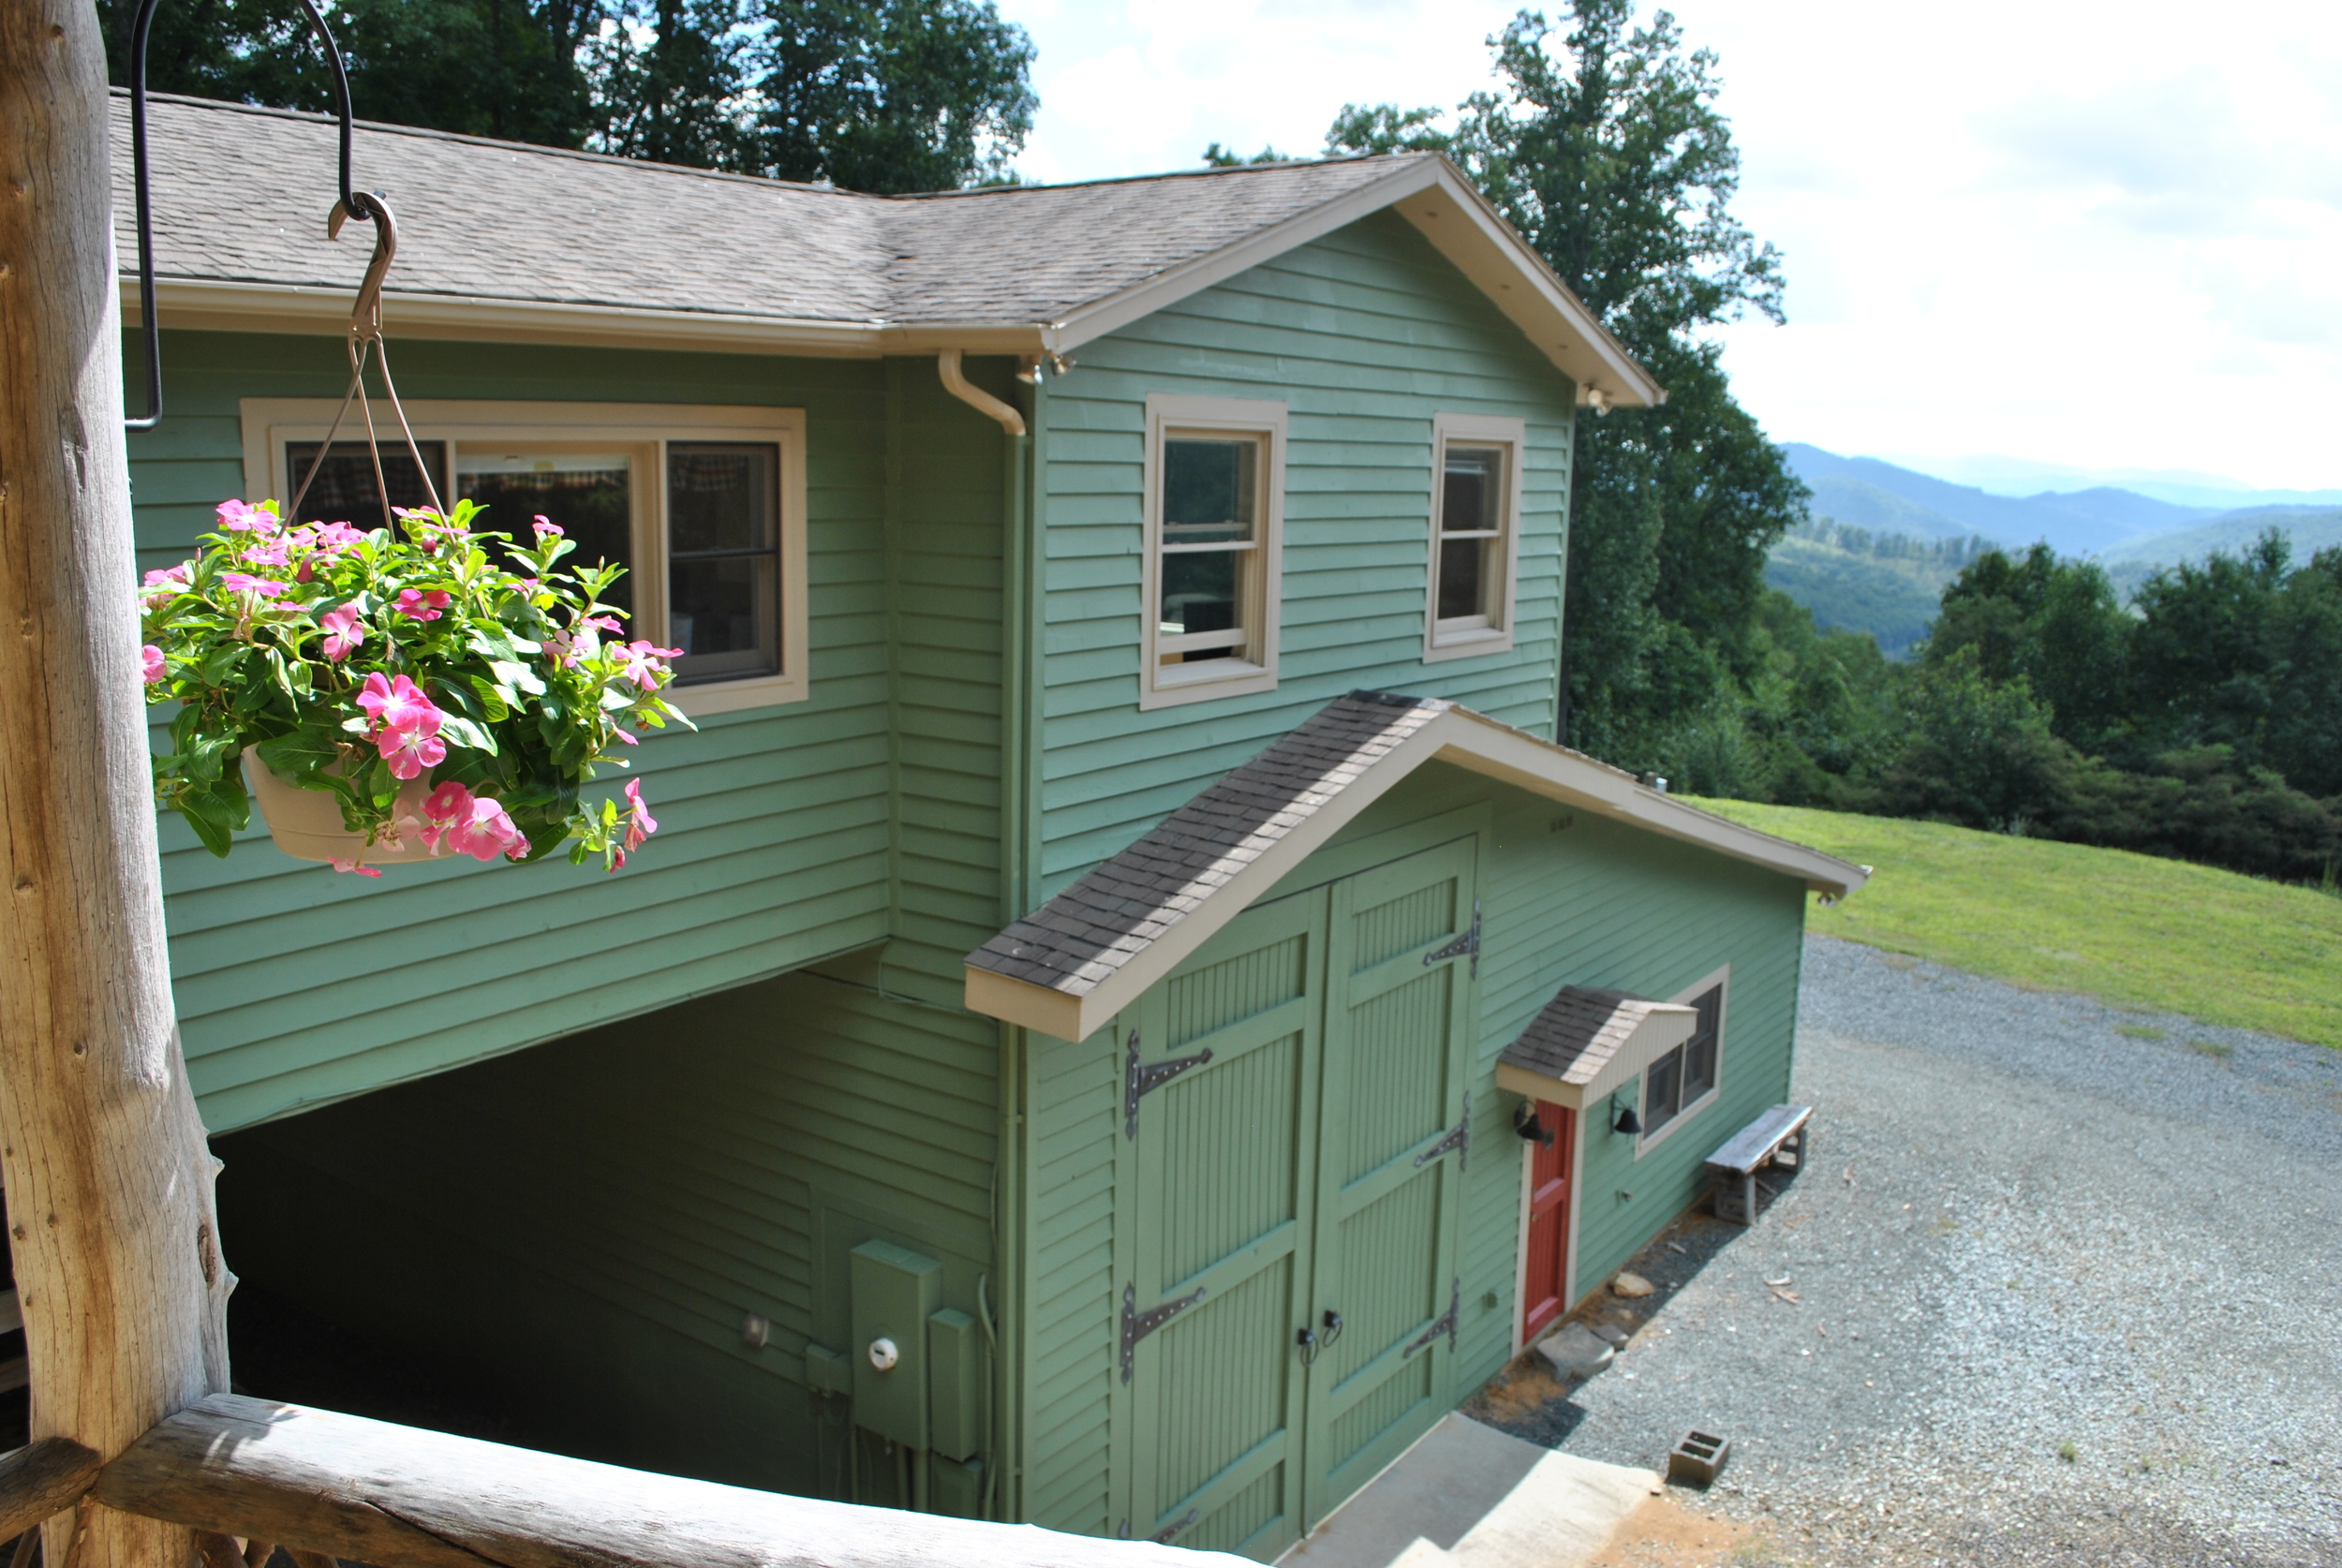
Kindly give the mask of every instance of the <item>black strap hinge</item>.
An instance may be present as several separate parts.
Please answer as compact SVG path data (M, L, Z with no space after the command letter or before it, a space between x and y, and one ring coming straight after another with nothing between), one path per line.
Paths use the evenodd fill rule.
M1451 1299L1449 1308L1443 1316L1435 1320L1402 1350L1402 1360L1431 1345L1445 1333L1452 1353L1457 1347L1460 1318L1460 1282L1458 1277L1451 1280Z
M1455 957L1470 955L1469 973L1476 981L1481 939L1481 900L1475 897L1471 924L1464 933L1442 947L1426 954L1423 961L1426 967Z
M1194 1524L1200 1516L1200 1508L1191 1507L1188 1511L1155 1532L1149 1539L1157 1544L1168 1544L1178 1535Z
M1138 1132L1139 1102L1142 1097L1192 1069L1211 1062L1213 1054L1208 1049L1197 1054L1141 1066L1139 1055L1141 1039L1137 1030L1132 1030L1128 1038L1125 1082L1126 1137L1134 1140Z
M1452 1149L1459 1153L1459 1170L1468 1169L1468 1149L1471 1122L1470 1093L1467 1089L1462 1096L1462 1114L1459 1123L1437 1143L1425 1150L1415 1159L1414 1165L1418 1168L1430 1163Z
M1134 1367L1134 1353L1138 1342L1161 1327L1178 1314L1201 1301L1207 1293L1204 1287L1199 1287L1189 1294L1141 1312L1136 1309L1134 1285L1126 1285L1122 1309L1120 1345L1120 1378L1125 1386L1132 1382Z

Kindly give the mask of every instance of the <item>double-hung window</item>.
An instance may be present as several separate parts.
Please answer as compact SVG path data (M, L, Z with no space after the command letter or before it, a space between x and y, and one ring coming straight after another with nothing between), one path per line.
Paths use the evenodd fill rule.
M1278 403L1155 395L1148 400L1143 664L1139 704L1153 707L1272 688L1276 680L1285 406Z
M1434 418L1431 536L1424 658L1429 661L1502 651L1511 646L1520 510L1519 466L1525 441L1524 421L1443 413Z
M1644 1070L1640 1116L1642 1131L1638 1150L1649 1147L1716 1097L1718 1091L1727 974L1720 970L1677 999L1693 1007L1697 1015L1694 1032L1686 1041L1653 1060Z
M795 701L808 695L803 413L764 407L418 401L407 405L422 460L447 503L468 498L487 509L478 526L527 541L534 518L544 516L578 546L565 567L610 560L629 569L604 597L630 614L626 635L681 649L670 700L693 716ZM380 481L362 438L352 442L347 423L312 480L300 514L372 528L386 523L382 487L394 507L424 505L426 489L402 436L384 438ZM248 490L289 502L318 453L336 406L330 402L251 399L243 403Z

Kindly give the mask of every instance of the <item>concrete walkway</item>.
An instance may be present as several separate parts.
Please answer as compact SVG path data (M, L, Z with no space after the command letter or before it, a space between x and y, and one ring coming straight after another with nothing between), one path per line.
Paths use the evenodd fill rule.
M1576 1568L1600 1550L1623 1519L1663 1487L1652 1471L1589 1460L1523 1441L1459 1414L1451 1414L1279 1561L1282 1568Z

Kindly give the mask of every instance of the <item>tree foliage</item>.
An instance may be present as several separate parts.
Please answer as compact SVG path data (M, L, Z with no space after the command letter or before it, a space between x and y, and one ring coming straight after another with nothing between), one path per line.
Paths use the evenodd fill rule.
M1030 131L1036 100L1029 81L1034 50L1022 29L1001 20L992 0L336 0L329 13L347 59L355 112L369 119L892 194L1000 179ZM297 0L186 0L159 7L148 55L154 89L304 110L331 108L330 76ZM101 0L113 81L126 81L131 0Z
M1475 95L1454 113L1388 105L1345 107L1327 134L1329 152L1440 151L1454 158L1620 341L1669 390L1664 407L1579 421L1574 465L1564 649L1566 739L1630 767L1660 767L1759 671L1763 558L1773 540L1802 516L1806 492L1731 391L1709 330L1752 312L1781 320L1781 260L1732 214L1740 170L1712 52L1686 50L1681 28L1665 10L1636 25L1634 0L1575 0L1556 52L1553 27L1540 13L1521 11L1492 42L1503 91Z

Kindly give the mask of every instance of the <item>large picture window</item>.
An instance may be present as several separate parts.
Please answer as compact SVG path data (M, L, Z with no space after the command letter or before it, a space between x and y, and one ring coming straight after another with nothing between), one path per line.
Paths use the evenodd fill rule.
M629 634L682 649L671 700L693 715L799 700L807 694L802 416L797 410L644 405L413 402L408 406L421 456L448 501L467 497L488 509L484 525L526 540L533 518L544 515L579 546L571 562L615 561L630 569L606 596L630 614ZM393 507L423 504L426 491L403 440L384 441L379 481L370 454L344 433L326 455L301 505L301 513L371 528L384 524L383 485ZM315 458L336 405L311 401L246 400L244 406L248 489L288 500Z
M1285 406L1279 403L1158 396L1149 398L1146 513L1145 624L1141 705L1149 707L1269 688L1275 684Z
M1437 660L1502 651L1511 646L1519 514L1519 469L1526 435L1523 421L1443 413L1434 419L1431 537L1427 599L1425 659Z
M1694 1007L1697 1018L1691 1037L1652 1061L1644 1070L1640 1113L1642 1129L1638 1152L1649 1148L1714 1099L1719 1087L1727 972L1720 970L1675 999Z

